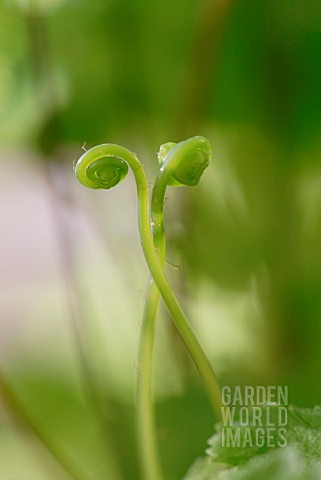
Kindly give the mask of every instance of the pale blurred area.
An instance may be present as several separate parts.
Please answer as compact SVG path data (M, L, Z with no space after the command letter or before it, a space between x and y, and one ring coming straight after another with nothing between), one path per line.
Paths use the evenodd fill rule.
M113 374L117 379L136 359L136 340L139 322L123 322L125 317L139 318L143 296L140 287L145 287L144 264L140 254L135 221L135 189L122 184L112 197L109 210L108 203L100 194L88 197L74 178L73 173L63 170L67 177L61 178L62 171L49 172L61 191L61 197L53 197L39 159L9 151L4 157L10 156L10 163L4 162L4 184L1 190L1 216L4 228L1 240L1 263L2 319L1 354L5 362L17 365L31 366L43 374L48 368L69 375L74 371L74 349L71 342L70 313L74 303L80 302L78 315L88 318L93 317L93 329L96 321L102 330L102 341L108 360L113 366ZM69 193L75 189L75 202L71 205L63 196L65 188ZM70 277L67 271L68 267L73 269ZM102 208L105 201L106 213ZM78 198L80 205L75 203Z
M0 371L36 424L96 479L137 480L138 475L134 412L138 343L148 272L138 241L135 186L132 175L111 191L89 191L75 180L72 167L85 149L102 142L119 143L138 153L152 185L158 168L156 153L161 143L179 141L197 133L208 137L213 146L213 160L197 188L168 189L165 213L168 243L167 275L220 379L223 384L288 384L290 402L304 407L320 403L321 279L321 14L319 1L234 0L171 2L170 9L163 2L86 0L0 1L0 13ZM213 419L199 380L164 308L160 309L156 343L154 395L158 406L159 437L168 480L180 479L194 458L202 453L213 430ZM3 392L0 413L0 479L32 480L70 478L15 414L14 402ZM97 406L104 412L96 419Z

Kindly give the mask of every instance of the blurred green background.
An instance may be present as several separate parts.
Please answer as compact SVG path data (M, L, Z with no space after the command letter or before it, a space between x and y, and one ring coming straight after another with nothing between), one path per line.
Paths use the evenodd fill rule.
M139 330L148 273L138 243L134 184L128 179L111 192L88 191L74 180L72 165L84 149L103 142L121 143L137 153L146 168L151 183L157 171L156 153L160 144L198 134L207 136L213 144L213 161L197 189L170 189L166 206L169 263L180 266L180 270L167 265L167 273L222 383L233 385L288 385L290 402L300 406L320 405L321 277L321 14L320 0L175 0L168 2L140 0L0 0L0 150L1 173L0 205L1 219L0 392L0 479L69 479L17 413L22 408L49 440L83 467L92 479L139 480L135 426L135 387ZM163 309L157 332L155 390L159 438L167 480L180 480L195 458L206 449L206 439L212 434L214 421L199 380Z

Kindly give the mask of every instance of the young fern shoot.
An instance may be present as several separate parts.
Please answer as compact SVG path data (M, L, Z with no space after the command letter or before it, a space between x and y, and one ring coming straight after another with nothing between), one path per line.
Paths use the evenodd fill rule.
M211 147L208 141L203 137L198 136L177 144L169 142L161 146L158 155L160 170L153 189L151 204L151 222L155 249L158 256L161 268L164 269L166 254L166 242L164 224L164 212L165 194L167 186L197 186L204 171L208 166L211 155ZM161 478L158 458L158 454L154 423L154 415L151 398L152 394L152 364L155 324L160 295L158 288L152 277L150 277L148 287L140 338L140 345L138 383L137 390L141 461L146 480L152 478L156 480Z
M75 172L78 179L84 186L96 189L102 188L108 189L118 184L127 175L128 166L132 169L136 183L138 206L138 226L141 245L151 276L145 308L140 343L140 368L138 383L138 395L139 425L141 433L141 451L145 469L144 474L146 479L161 480L154 430L154 423L151 400L151 376L155 321L160 295L163 299L182 339L188 350L202 378L211 404L218 419L221 418L220 388L215 374L186 318L184 313L172 291L163 271L165 262L166 250L163 210L166 186L196 185L209 162L211 151L210 143L203 137L194 137L176 145L170 143L163 146L159 154L160 170L153 190L151 214L149 205L148 182L142 165L135 154L126 148L113 144L104 144L94 147L83 154L75 166Z

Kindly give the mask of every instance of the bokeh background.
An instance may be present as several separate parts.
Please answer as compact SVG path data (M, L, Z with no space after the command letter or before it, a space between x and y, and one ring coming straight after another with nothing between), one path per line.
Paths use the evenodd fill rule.
M166 206L166 222L168 242L168 276L223 384L236 385L288 385L291 403L301 406L320 404L321 274L321 14L320 0L173 0L169 3L158 0L0 0L0 205L1 219L0 392L0 479L70 479L37 437L37 433L87 471L91 479L135 480L140 478L135 429L135 387L139 330L148 273L139 245L136 221L135 188L131 177L111 192L87 190L76 182L71 168L84 149L103 142L121 143L137 153L144 164L151 184L158 170L156 155L160 144L198 134L207 136L213 144L213 161L197 188L170 189ZM214 421L201 383L163 308L160 313L155 360L155 399L157 406L158 434L167 480L178 480L206 447L206 439L212 434Z

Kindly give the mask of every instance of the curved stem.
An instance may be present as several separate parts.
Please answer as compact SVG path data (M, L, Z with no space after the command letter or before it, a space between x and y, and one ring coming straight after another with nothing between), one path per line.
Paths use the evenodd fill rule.
M152 275L149 276L148 285L140 334L139 355L139 364L137 390L138 428L140 446L141 464L145 480L162 480L163 477L160 463L155 430L155 419L152 398L152 373L154 342L155 334L156 318L160 297L160 293ZM154 237L154 244L162 270L164 269L166 250L165 235L162 238ZM155 223L156 219L154 215L155 211L152 207L151 212L152 227ZM155 191L153 188L153 197Z
M163 270L155 249L159 252L165 252L164 246L165 242L163 219L162 211L163 207L166 187L172 172L181 159L191 149L191 142L187 140L183 146L175 147L168 153L166 164L161 168L162 174L158 176L154 189L152 202L153 220L153 233L155 241L155 248L149 224L148 193L146 196L146 189L143 190L137 189L139 204L138 212L140 236L143 250L146 260L154 281L174 321L180 335L183 341L188 349L204 383L205 388L214 411L219 420L221 417L221 399L220 388L215 374L203 350L187 320L179 304L171 290L170 286L163 272ZM172 161L175 155L175 158L170 169L166 170L166 166Z
M162 478L155 432L155 426L154 413L152 405L152 369L155 322L160 296L156 283L150 275L148 286L140 337L139 362L139 367L137 393L140 449L142 466L146 480L153 478L157 480ZM180 145L169 159L161 170L158 176L153 190L152 197L151 218L152 222L154 246L158 257L160 266L162 270L164 269L166 254L166 241L164 225L164 205L166 188L177 164L182 160L179 154ZM187 141L189 145L193 142L201 140L198 138ZM221 411L215 406L216 415Z
M161 267L158 256L155 250L153 238L150 226L150 216L148 186L147 180L143 166L135 155L127 149L118 145L110 144L104 144L94 147L83 155L93 160L105 157L117 157L122 158L127 161L133 172L136 183L138 203L138 223L140 239L143 251L148 267L160 293L171 315L181 337L189 351L202 379L210 401L218 419L221 418L221 406L220 389L214 372L203 350L187 320L179 304L174 295ZM199 140L195 137L186 141L171 149L167 156L166 164L178 153L177 158L173 164L174 169L181 157L186 155L195 141L196 151ZM164 193L170 172L165 172L165 165L163 165L160 170L164 171L159 186L159 191ZM87 167L84 163L78 167L78 174L84 173ZM159 235L157 229L159 229L158 225L153 225L153 231L157 238ZM162 209L163 199L160 204Z

